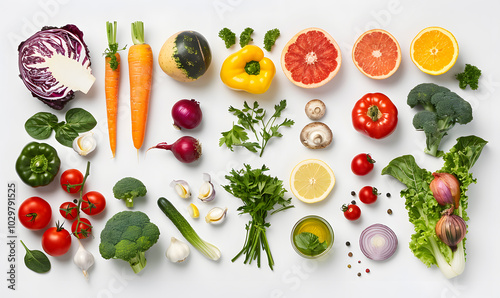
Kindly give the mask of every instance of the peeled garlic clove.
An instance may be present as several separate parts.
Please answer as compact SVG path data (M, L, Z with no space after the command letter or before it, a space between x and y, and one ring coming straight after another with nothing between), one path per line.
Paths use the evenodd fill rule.
M174 189L181 198L186 199L190 198L191 197L191 193L189 185L186 181L182 180L173 180L170 184L170 186L174 188Z
M73 149L81 156L85 156L92 152L96 148L96 144L97 144L96 140L94 137L92 132L87 132L75 138L72 145Z
M206 216L205 219L207 223L215 224L219 224L223 222L225 220L228 208L226 208L224 209L219 207L215 207L211 209Z
M197 206L192 203L188 206L188 211L191 217L194 218L198 218L199 216L199 211L197 207Z
M212 201L215 197L215 191L214 186L211 182L211 178L209 174L204 172L203 176L204 178L204 182L201 186L199 190L199 194L198 197L201 201L206 202Z
M185 243L179 240L174 237L171 237L171 242L165 253L167 259L174 263L178 263L182 262L188 257L190 253L190 249L188 245Z

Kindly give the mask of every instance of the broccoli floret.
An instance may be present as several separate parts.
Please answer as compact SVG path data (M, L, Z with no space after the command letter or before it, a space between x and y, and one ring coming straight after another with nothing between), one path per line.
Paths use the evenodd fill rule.
M228 28L224 28L219 31L218 35L225 43L226 48L229 48L236 43L236 34L233 32Z
M467 85L469 85L472 90L477 90L478 88L478 82L481 75L481 70L480 70L475 66L468 64L466 64L464 72L457 74L456 75L456 79L459 80L459 87L462 89L466 89Z
M135 273L140 272L146 265L145 252L155 244L159 238L160 232L157 226L153 223L151 223L149 217L141 211L123 211L116 214L108 220L100 236L100 241L99 249L101 256L105 259L120 259L128 262Z
M433 84L425 83L417 86L411 90L408 96L407 102L412 108L419 105L425 108L416 114L413 119L413 125L415 129L424 131L426 135L426 147L424 151L428 154L438 157L443 155L443 152L439 150L439 146L442 139L447 133L457 123L462 124L466 124L472 121L472 108L470 104L455 93L443 87Z
M113 193L116 199L125 200L127 207L132 208L134 203L134 199L138 197L144 197L147 192L145 185L139 180L135 178L131 177L125 177L117 182L113 188Z
M248 27L244 29L244 30L240 35L240 39L239 43L241 47L243 47L249 44L250 41L253 41L253 39L251 36L254 31L254 29Z
M277 38L280 36L280 30L276 28L268 31L266 33L264 37L264 49L268 50L266 51L271 51L272 45L273 47L275 43Z

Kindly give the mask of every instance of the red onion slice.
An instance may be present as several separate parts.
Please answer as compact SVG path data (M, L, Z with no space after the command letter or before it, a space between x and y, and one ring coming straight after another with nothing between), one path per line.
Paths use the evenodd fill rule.
M396 250L398 244L398 240L396 235L393 230L385 225L381 224L373 224L362 231L359 241L361 251L367 258L378 261L385 260L389 258L393 255Z

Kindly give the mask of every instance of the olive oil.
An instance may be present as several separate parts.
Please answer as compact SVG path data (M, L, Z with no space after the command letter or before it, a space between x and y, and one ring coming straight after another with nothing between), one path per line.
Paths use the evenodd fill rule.
M317 216L312 215L304 217L297 222L292 230L291 239L292 245L299 255L309 258L313 258L322 255L326 254L333 244L334 239L334 235L333 230L328 222L324 218ZM304 232L308 232L318 237L318 242L324 245L326 249L322 250L318 253L311 253L306 251L297 244L297 240L296 236Z

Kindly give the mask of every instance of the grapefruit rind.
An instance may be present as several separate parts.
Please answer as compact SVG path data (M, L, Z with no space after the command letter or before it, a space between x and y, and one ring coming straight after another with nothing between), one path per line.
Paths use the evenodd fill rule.
M315 88L322 86L333 79L339 71L341 64L342 60L340 47L338 45L331 35L321 28L312 27L303 30L299 32L290 39L283 49L281 57L281 66L283 71L286 76L291 82L297 86L310 89ZM308 83L304 83L293 78L292 71L288 69L287 64L287 60L290 47L294 45L301 36L303 36L310 32L318 32L322 34L328 41L331 46L335 49L336 55L334 59L326 62L330 62L335 65L335 69L332 71L330 71L328 76L322 80L318 82Z
M452 68L458 59L459 49L457 40L451 32L443 28L434 26L435 27L429 27L422 30L418 33L412 41L410 48L410 56L414 64L423 72L432 75L440 75L445 73ZM415 58L416 51L415 46L418 42L421 37L425 34L432 31L436 31L448 37L453 46L454 51L453 55L448 64L447 64L441 68L436 70L432 70L425 67Z
M385 79L393 75L398 69L400 65L401 61L401 51L400 46L398 42L395 37L385 30L381 29L373 29L363 33L356 41L352 49L352 59L355 65L359 71L368 77L374 79L378 80ZM363 39L367 36L373 33L381 33L385 35L391 39L394 43L396 50L397 55L395 63L392 69L384 73L379 75L375 75L368 73L356 58L356 51L357 47ZM388 62L386 60L381 62Z

